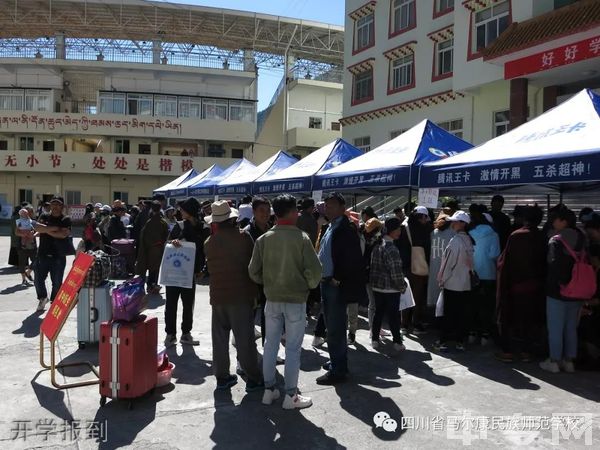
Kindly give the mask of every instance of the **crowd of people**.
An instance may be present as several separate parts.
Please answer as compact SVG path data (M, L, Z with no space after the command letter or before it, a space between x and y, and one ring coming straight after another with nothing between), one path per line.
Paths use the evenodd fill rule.
M110 205L87 204L80 251L110 250L112 241L132 238L136 248L135 273L145 278L150 292L159 293L158 274L166 243L179 247L183 241L196 243L193 288L165 287L165 346L177 343L177 309L181 298L182 314L179 343L198 346L199 342L192 336L196 281L202 277L209 283L212 320L213 368L219 390L229 389L239 381L230 371L229 341L233 333L239 374L246 377L246 391L264 390L263 403L270 404L281 396L275 379L280 343L285 345L285 409L306 408L313 402L298 391L301 349L310 314L316 319L312 345L319 348L326 343L330 359L316 383L328 386L346 381L349 373L348 346L355 345L359 312L366 312L372 349L383 352L389 335L393 352L403 353L405 336L431 334L434 352L462 351L479 346L498 345L497 359L505 362L530 361L544 352L550 355L539 366L549 372L574 372L576 361L599 361L600 315L598 301L596 275L600 266L600 215L586 207L578 217L566 205L556 205L545 214L537 205L516 206L511 218L503 212L504 200L499 194L492 199L490 207L474 203L464 212L455 201L448 201L436 217L430 209L410 203L393 211L393 216L380 219L371 207L353 214L341 193L331 193L321 202L284 194L272 199L246 196L236 210L230 201L203 202L190 197L172 208L161 194L130 208L117 199ZM63 278L67 255L74 253L70 218L64 214L64 199L55 196L37 218L31 205L23 205L13 222L13 240L24 285L34 279L40 311L54 298ZM255 322L260 321L263 349L262 368L257 348ZM49 274L53 286L48 296L45 281Z

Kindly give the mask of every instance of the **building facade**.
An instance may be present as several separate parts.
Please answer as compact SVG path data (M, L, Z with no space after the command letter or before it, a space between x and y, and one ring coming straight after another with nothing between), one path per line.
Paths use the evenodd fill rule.
M343 137L351 143L366 150L379 146L426 118L468 141L478 144L497 136L552 107L585 87L596 89L600 86L600 2L592 0L438 0L346 0L346 20Z
M54 193L62 193L69 205L91 202L108 203L117 197L130 203L150 194L152 190L193 167L202 170L215 163L227 166L236 158L242 158L254 140L256 111L256 77L254 68L192 68L163 64L105 61L78 61L49 56L41 58L0 58L0 147L1 153L0 198L4 204L35 203Z
M308 76L288 78L287 94L282 82L277 90L269 107L262 113L264 117L259 120L257 136L251 158L257 164L266 160L275 152L281 149L285 149L299 159L342 136L340 121L342 116L343 88L341 77L329 76L326 80L312 79Z
M343 57L343 27L255 13L189 5L133 0L121 0L118 5L100 0L87 0L84 5L76 0L21 0L17 3L0 0L0 7L12 13L0 15L0 205L11 206L26 202L36 205L57 193L62 194L69 206L93 202L109 203L118 198L131 204L193 167L200 171L214 164L226 167L241 157L252 159L257 127L257 76L260 68L279 66L285 52L293 53L302 67L341 65ZM335 117L323 116L323 121L340 121L341 99ZM295 116L290 115L291 129L297 128ZM280 149L272 147L268 157ZM294 85L289 92L303 89Z

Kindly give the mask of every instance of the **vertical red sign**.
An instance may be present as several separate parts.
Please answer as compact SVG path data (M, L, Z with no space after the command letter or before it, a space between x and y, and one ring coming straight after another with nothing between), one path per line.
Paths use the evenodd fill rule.
M76 258L70 271L63 283L50 307L48 312L42 322L40 329L49 340L54 340L67 319L77 295L85 279L89 269L94 261L94 257L85 253L80 253Z

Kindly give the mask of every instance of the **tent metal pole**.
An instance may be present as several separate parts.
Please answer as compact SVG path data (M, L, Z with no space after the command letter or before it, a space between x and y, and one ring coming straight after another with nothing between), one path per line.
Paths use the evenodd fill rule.
M563 202L563 190L562 185L559 189L559 203L562 204Z

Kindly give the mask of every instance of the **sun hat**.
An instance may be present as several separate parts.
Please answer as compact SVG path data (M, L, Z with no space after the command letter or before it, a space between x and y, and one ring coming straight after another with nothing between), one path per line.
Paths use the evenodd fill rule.
M207 224L216 223L221 223L233 218L239 218L239 212L235 208L231 208L228 202L224 200L214 202L211 206L212 214L203 218Z

